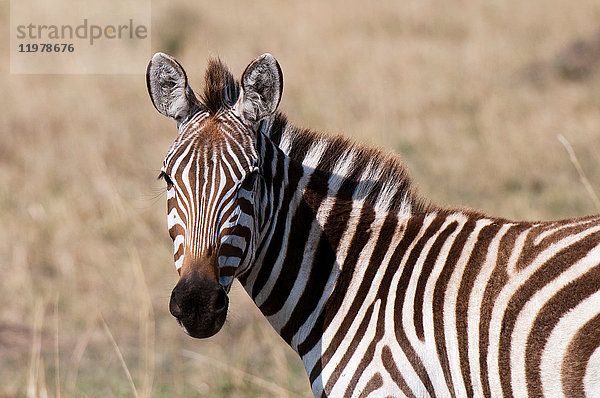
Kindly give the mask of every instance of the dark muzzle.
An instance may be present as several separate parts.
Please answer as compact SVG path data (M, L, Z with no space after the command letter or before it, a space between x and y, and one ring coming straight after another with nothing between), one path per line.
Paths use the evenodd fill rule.
M204 338L212 336L220 330L226 320L229 299L224 289L215 281L204 279L196 275L192 274L190 275L182 276L172 292L169 307L171 313L178 321L186 333L192 337L199 338Z

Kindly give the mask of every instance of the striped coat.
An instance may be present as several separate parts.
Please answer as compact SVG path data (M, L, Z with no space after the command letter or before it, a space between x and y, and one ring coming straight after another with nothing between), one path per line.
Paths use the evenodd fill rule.
M237 277L272 326L302 358L315 396L406 396L410 397L517 396L600 396L600 302L600 221L598 217L550 222L515 222L486 216L476 211L445 209L428 203L416 195L405 169L396 156L357 145L341 137L332 137L294 127L276 109L282 93L282 73L275 59L267 53L249 64L239 84L219 61L210 61L202 100L196 99L181 66L165 54L156 54L148 67L148 82L151 98L158 111L178 121L179 135L166 157L162 173L169 190L170 233L175 243L175 260L181 277L171 296L170 309L186 332L195 337L208 337L219 330L226 317L231 280Z

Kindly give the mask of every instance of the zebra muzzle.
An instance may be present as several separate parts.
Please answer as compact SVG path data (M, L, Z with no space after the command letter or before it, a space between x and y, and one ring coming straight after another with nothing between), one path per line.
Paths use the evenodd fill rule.
M226 320L229 299L224 289L216 281L206 280L191 276L193 277L182 277L172 292L169 307L170 312L176 319L185 332L192 337L197 338L204 338L212 336L220 330Z

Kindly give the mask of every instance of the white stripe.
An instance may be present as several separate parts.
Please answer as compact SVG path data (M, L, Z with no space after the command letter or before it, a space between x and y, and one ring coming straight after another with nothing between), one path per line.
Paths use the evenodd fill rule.
M474 395L480 397L484 396L480 373L480 356L479 337L481 332L479 328L481 317L481 308L485 290L488 285L490 277L497 265L500 242L507 232L514 224L503 224L499 231L489 244L486 257L481 269L474 282L469 301L467 323L468 327L467 331L468 335L468 354L470 369L470 376L473 389ZM476 229L465 246L465 254L468 246L468 255L470 256L473 250L475 243L482 228L487 225L491 224L491 220L478 220ZM447 326L447 333L452 333L452 339L446 339L447 347L452 350L453 357L454 359L450 359L450 363L459 358L458 350L455 346L457 341L456 328L455 324ZM461 380L463 376L458 365L451 368L453 380ZM468 257L460 260L460 262L463 266L463 273ZM458 298L454 296L454 306ZM461 280L454 278L453 274L452 280ZM452 315L454 322L456 318Z
M411 360L407 358L404 351L398 343L395 334L395 330L399 327L395 323L395 314L396 308L402 306L404 302L398 302L397 292L400 279L404 271L409 254L432 222L433 217L425 217L422 226L406 250L401 260L401 263L392 278L390 285L390 290L387 296L385 311L384 341L389 345L395 364L411 390L417 397L426 397L429 395L419 376L413 367ZM403 232L406 233L406 224Z
M413 268L402 306L402 326L408 340L426 368L434 389L440 396L448 394L448 390L439 360L436 355L431 355L432 352L436 352L435 343L432 334L430 341L422 341L417 337L414 319L414 313L415 295L418 282L423 269L424 263L433 245L438 237L445 228L453 222L460 220L460 215L452 214L446 218L443 223L431 237L427 241L423 247ZM426 313L427 309L424 302L423 309L423 315ZM431 214L432 218L437 214Z
M502 328L502 320L506 312L508 303L517 289L527 282L527 279L543 264L563 248L568 246L591 234L600 230L600 227L594 227L586 230L574 235L570 235L557 242L552 244L538 255L531 265L508 281L499 294L494 304L489 329L489 335L490 343L487 354L488 372L490 383L491 393L493 397L498 397L502 396L498 360L500 335Z
M302 161L303 166L312 168L316 168L320 162L324 154L324 152L328 145L326 139L319 139L313 142Z
M522 231L516 240L509 259L507 265L507 274L511 277L516 274L522 271L517 270L517 263L523 251L524 246L527 239L528 234L532 231L534 227L531 227L523 231ZM525 264L519 264L520 267Z
M344 370L341 374L331 390L329 394L332 397L342 397L346 388L350 383L353 375L360 364L370 343L374 339L377 328L377 322L381 301L382 300L378 299L373 303L373 310L366 329L364 335L360 336L356 335L352 337L361 338L359 343L355 348L353 354L347 363Z
M293 195L289 203L288 213L277 217L284 216L286 221L283 236L288 238L283 238L282 247L274 263L269 278L261 290L256 296L254 301L259 307L264 304L264 303L270 294L282 270L283 264L287 254L288 242L293 238L290 232L293 216L296 212L300 203L303 199L303 192L310 178L310 174L304 173L303 174L298 183L298 187L295 192L291 193ZM275 223L279 221L278 219Z
M586 373L584 377L584 385L586 396L590 398L600 398L600 346L594 352L589 359L586 370ZM598 308L598 304L596 301L596 308Z
M524 395L527 390L525 368L525 348L536 317L543 305L560 290L598 264L600 259L600 246L598 246L533 295L522 309L515 323L511 341L510 364L513 388L513 392L517 395L522 391ZM545 394L555 397L563 396L560 373L560 366L570 340L579 328L588 320L600 312L600 292L597 292L576 307L563 317L553 331L547 342L542 361L542 382ZM544 325L550 327L555 325Z
M321 340L323 353L332 343L338 329L344 320L347 320L347 314L356 297L356 293L363 282L367 266L373 254L373 250L381 232L379 226L374 228L372 223L373 229L368 241L366 243L357 260L357 265L343 300L338 311L332 321L324 332ZM377 299L376 295L382 278L386 271L385 267L379 267L372 281L369 285L369 290L365 296L364 300L347 330L342 340L336 348L330 360L323 368L323 378L326 382L330 377L336 366L348 349L352 341L356 335L358 329L365 316L368 309Z
M430 369L431 367L430 376L437 395L442 396L449 393L445 378L438 356L436 355L437 349L434 331L434 325L433 321L434 313L433 303L435 287L438 281L439 277L447 262L449 252L456 238L464 227L468 219L463 214L457 213L449 216L445 223L440 228L441 232L454 222L458 222L456 229L447 237L438 255L430 275L426 283L422 307L424 341L425 339L424 349L428 352L423 354L431 360ZM445 306L442 309L444 315L448 312ZM449 307L454 314L454 307ZM427 366L427 360L422 363ZM436 307L435 311L441 310Z

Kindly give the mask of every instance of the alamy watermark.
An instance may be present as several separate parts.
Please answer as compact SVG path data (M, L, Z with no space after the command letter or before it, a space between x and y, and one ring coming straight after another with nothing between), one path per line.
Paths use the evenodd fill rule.
M106 1L94 0L82 2L75 0L55 0L51 2L43 0L11 0L11 29L10 33L11 45L11 73L76 73L83 74L100 73L104 74L117 73L143 73L146 63L150 56L150 0Z

